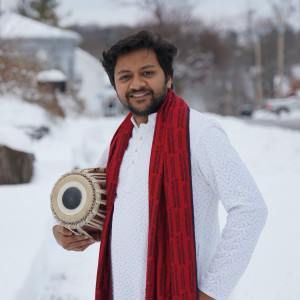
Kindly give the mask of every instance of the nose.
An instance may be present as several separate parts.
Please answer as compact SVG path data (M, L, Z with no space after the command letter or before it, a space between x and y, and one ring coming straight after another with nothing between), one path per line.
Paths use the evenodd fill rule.
M130 89L138 90L145 87L146 85L145 81L143 80L144 79L138 76L134 76L132 79L132 80L130 84Z

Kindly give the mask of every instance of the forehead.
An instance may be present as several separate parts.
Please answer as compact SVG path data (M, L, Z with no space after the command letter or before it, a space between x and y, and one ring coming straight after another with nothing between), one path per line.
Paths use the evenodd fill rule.
M142 67L146 65L153 65L156 67L160 67L156 54L153 49L139 49L122 55L117 58L115 69L115 73L120 71L121 70L129 70L133 71Z

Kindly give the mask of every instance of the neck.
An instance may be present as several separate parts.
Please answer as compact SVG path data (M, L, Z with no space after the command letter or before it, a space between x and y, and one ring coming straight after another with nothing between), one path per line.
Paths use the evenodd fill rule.
M141 116L133 115L134 118L136 123L139 125L142 123L147 123L148 121L148 115L144 116Z

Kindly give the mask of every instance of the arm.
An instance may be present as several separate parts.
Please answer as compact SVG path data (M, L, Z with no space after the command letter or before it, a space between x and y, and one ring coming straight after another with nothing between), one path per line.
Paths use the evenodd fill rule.
M206 271L201 278L199 287L203 292L208 294L217 299L226 299L229 295L245 271L250 260L261 231L264 226L266 220L267 210L262 197L254 181L238 155L231 145L226 135L218 124L216 123L208 126L203 132L199 140L199 149L201 149L202 160L201 170L209 185L218 198L222 203L227 213L227 222L222 232L221 239Z

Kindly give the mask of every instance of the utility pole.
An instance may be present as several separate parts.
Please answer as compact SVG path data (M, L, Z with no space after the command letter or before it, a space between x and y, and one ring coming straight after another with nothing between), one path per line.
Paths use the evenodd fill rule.
M277 50L277 62L278 76L279 80L276 91L276 97L278 98L282 98L283 77L284 75L284 42L285 38L284 37L285 31L282 13L281 12L280 18L280 22L278 27L278 31Z
M258 34L256 34L253 22L253 20L255 12L251 7L247 13L248 23L248 28L249 40L252 45L253 45L255 64L255 106L258 107L262 107L263 103L263 99L262 68L262 63L261 44L260 39Z
M299 31L300 29L300 0L298 2L298 12L299 14L298 13L299 17Z
M286 13L287 3L284 2L284 0L281 0L281 3L277 5L274 4L273 7L276 15L278 19L278 24L277 29L278 33L277 44L277 73L278 81L276 84L276 98L282 98L283 96L283 90L284 68L284 53L285 33Z
M256 35L255 34L253 38L254 40L254 47L256 74L255 72L256 78L256 107L262 107L263 103L263 96L262 77L262 62L261 47L260 38Z

